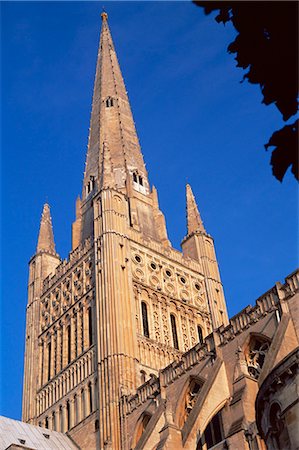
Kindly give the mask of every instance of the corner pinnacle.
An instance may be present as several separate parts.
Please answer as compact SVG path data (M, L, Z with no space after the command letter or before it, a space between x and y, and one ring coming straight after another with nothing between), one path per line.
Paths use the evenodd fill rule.
M40 225L40 229L38 239L37 252L43 251L47 251L51 253L55 253L55 246L53 233L52 222L50 212L50 208L48 204L49 203L45 203L43 209Z
M186 186L186 192L187 214L187 225L188 235L194 232L199 231L206 232L199 212L193 193L190 185L188 183Z

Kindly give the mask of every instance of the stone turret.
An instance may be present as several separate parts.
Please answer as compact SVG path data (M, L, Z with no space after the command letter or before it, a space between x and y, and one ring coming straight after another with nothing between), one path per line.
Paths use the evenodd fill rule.
M35 356L38 355L38 337L40 330L40 299L42 294L43 284L43 280L51 273L53 273L60 262L60 257L55 251L55 246L49 205L46 203L44 206L41 219L36 253L31 259L29 264L28 301L26 312L26 329L25 352L24 374L22 419L27 422L33 423L37 413L35 398L38 387L39 366Z
M191 187L187 183L186 190L187 231L188 233L182 242L182 246L183 254L192 258L200 262L202 266L202 270L205 277L205 282L209 305L211 315L214 329L220 326L228 324L228 318L225 299L218 266L213 239L206 231L203 224Z

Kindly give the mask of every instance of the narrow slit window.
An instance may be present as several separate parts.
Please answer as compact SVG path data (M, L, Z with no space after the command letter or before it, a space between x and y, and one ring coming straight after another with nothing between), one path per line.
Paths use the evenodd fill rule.
M90 382L88 385L89 404L90 408L90 412L94 411L93 410L92 394L92 387Z
M67 357L68 365L71 361L71 327L72 326L68 325L67 330L67 345L68 343L67 352Z
M149 338L149 328L148 317L147 306L145 302L143 302L141 303L142 313L142 317L143 329L143 333L145 337Z
M176 321L175 317L172 313L170 316L171 322L172 335L173 339L173 344L174 348L179 349L178 338L177 332Z
M69 430L70 428L70 404L68 400L66 404L67 414L67 425L66 429Z
M106 99L106 106L107 108L112 107L113 107L114 103L113 98L109 97Z
M143 180L141 176L139 174L138 181L139 179L139 183L142 187L143 185Z
M133 180L136 184L138 182L137 175L134 171L133 176Z
M51 342L49 342L48 347L48 366L47 381L49 381L51 377Z
M198 339L200 344L203 344L203 338L202 329L198 324L197 328L198 334Z
M92 307L88 308L88 317L89 333L89 345L91 346L93 342L93 335L92 318L92 312L91 308Z

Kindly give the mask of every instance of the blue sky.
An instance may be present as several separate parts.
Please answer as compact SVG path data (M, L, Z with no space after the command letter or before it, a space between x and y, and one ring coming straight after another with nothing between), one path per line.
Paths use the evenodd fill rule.
M158 189L161 209L165 213L170 240L177 249L186 232L185 215L185 183L191 183L207 230L214 238L229 311L232 316L294 270L297 265L297 184L289 172L282 184L273 178L269 164L270 156L263 148L274 130L282 126L282 120L275 107L262 105L259 87L240 82L243 76L242 70L236 68L233 55L227 55L226 48L236 34L231 27L217 24L211 15L206 17L201 9L188 2L105 2L111 30L128 91L142 149L151 181ZM97 48L101 22L100 15L102 4L95 2L1 2L2 33L1 37L2 147L1 182L2 204L2 265L1 388L0 413L15 418L21 418L21 404L28 260L34 254L43 202L48 201L51 206L57 252L65 259L71 247L71 224L74 219L75 199L80 192L86 151Z

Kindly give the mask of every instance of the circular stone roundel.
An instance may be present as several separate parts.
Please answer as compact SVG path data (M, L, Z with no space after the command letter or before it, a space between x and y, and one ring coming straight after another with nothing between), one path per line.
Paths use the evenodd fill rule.
M189 300L189 296L190 297L188 292L186 290L182 290L180 294L181 299L185 301Z
M165 287L166 289L169 293L173 293L175 290L175 289L174 285L170 283L166 283Z
M141 269L137 268L134 272L134 274L137 278L141 279L144 278L144 273Z
M159 280L156 276L152 275L153 276L150 276L149 280L152 285L155 286L159 284Z

